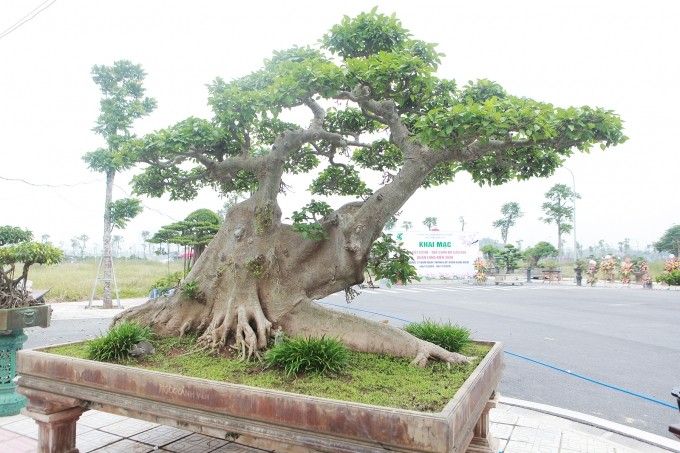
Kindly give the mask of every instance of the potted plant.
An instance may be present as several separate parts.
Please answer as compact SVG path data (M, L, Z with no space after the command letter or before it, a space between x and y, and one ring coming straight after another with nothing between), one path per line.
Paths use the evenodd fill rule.
M574 266L575 279L577 287L582 285L582 274L585 267L585 262L582 260L576 260Z
M587 285L594 286L597 281L597 274L599 270L599 266L596 260L592 259L588 261L588 267L586 271L587 279Z
M34 294L28 276L29 269L34 264L55 264L62 260L63 252L49 243L32 242L33 235L30 231L10 226L1 226L0 231L0 369L10 371L0 376L0 416L17 414L25 404L25 398L15 392L14 378L16 374L16 351L20 349L27 338L23 331L24 327L48 327L50 322L50 307L44 303L42 295Z

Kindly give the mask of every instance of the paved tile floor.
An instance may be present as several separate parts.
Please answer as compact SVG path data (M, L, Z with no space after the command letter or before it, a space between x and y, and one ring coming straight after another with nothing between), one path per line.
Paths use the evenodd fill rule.
M491 413L491 430L494 436L499 439L499 452L508 453L661 453L671 451L680 452L680 442L677 449L671 447L663 448L564 419L509 405L500 404ZM77 425L77 447L81 453L95 452L102 453L136 453L159 452L188 453L262 453L262 450L236 443L183 430L97 411L87 411L80 418ZM23 415L0 417L0 450L4 453L35 453L37 446L38 428L33 420Z

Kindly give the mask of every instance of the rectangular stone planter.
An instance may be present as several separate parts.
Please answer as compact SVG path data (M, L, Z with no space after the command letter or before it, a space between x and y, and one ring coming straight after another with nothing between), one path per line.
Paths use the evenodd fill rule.
M291 452L365 452L382 451L425 452L497 452L488 431L488 412L495 404L495 391L500 381L503 364L503 348L501 343L486 343L493 345L492 349L440 413L427 413L361 404L194 378L54 355L40 350L19 351L18 356L19 391L30 400L25 412L40 424L39 451L77 453L75 442L75 423L84 410L95 409L176 427L231 440L260 448Z

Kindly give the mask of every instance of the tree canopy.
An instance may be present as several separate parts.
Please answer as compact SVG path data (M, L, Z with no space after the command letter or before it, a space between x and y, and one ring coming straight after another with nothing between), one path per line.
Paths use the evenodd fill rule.
M315 195L350 195L366 200L381 184L391 181L409 159L421 161L426 174L418 184L424 187L450 183L458 172L468 171L479 184L500 184L517 179L551 175L574 150L586 151L598 142L603 149L625 141L619 116L606 109L585 107L558 108L549 103L511 95L495 82L483 79L460 86L456 81L434 76L443 56L434 45L413 38L397 18L372 11L352 19L346 17L321 38L319 48L298 47L276 52L257 71L229 82L217 77L209 86L209 101L214 117L209 120L192 117L142 138L129 147L123 161L133 160L151 164L132 180L136 191L153 197L168 192L171 199L193 199L200 188L208 186L226 194L235 191L250 192L266 184L272 197L285 187L279 176L265 182L263 167L276 168L275 173L317 172L309 191ZM312 117L307 127L284 120L283 111L305 109ZM376 170L383 176L370 186L361 179L360 169Z
M657 251L662 252L666 252L673 253L676 257L680 257L680 225L674 225L666 230L666 231L658 241L654 243L654 247Z

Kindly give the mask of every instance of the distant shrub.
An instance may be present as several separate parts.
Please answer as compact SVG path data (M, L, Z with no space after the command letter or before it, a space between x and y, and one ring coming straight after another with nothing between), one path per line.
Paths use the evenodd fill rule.
M110 329L106 335L95 338L87 343L87 350L88 358L92 360L103 361L120 361L129 357L129 352L133 346L143 340L149 340L153 337L153 333L149 327L142 327L139 323L124 322Z
M471 342L470 337L471 331L467 328L451 324L450 322L444 323L439 323L426 319L420 322L408 324L403 328L405 331L418 338L435 344L451 352L460 352L463 347Z
M664 273L656 277L656 281L659 283L663 283L672 286L676 286L680 285L680 269L676 269L669 272Z
M270 366L282 368L288 376L304 373L338 373L349 363L350 353L346 346L339 340L323 337L296 338L288 339L270 349L265 355L265 362Z

